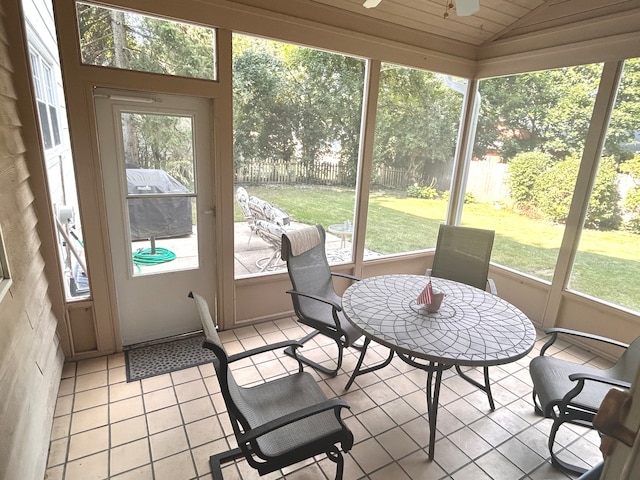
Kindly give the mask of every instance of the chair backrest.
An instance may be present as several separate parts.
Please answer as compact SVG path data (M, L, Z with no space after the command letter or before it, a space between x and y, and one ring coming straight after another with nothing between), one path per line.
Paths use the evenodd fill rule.
M244 216L246 220L252 223L253 219L252 213L249 207L249 196L247 190L243 187L238 187L236 191L236 199Z
M219 337L216 324L212 318L208 303L205 298L195 292L190 292L188 296L195 300L196 306L206 339L202 346L209 349L216 355L216 361L213 362L217 375L223 397L234 428L234 432L238 433L236 421L240 423L245 430L251 428L241 408L247 403L244 398L243 388L237 385L229 367L228 355Z
M613 378L631 383L634 381L640 361L640 337L635 339L623 353L613 367L606 370L606 375L611 378Z
M456 226L440 225L431 274L436 277L457 281L485 290L487 283L490 259L495 235L495 231L489 230Z
M282 236L282 248L281 257L286 261L289 277L292 284L293 290L325 298L340 304L340 298L336 293L333 286L330 269L325 250L325 240L326 236L324 228L320 225L316 225L290 232L285 232ZM299 317L316 318L318 305L322 302L304 297L293 295L292 297L294 308ZM314 228L319 235L319 242L301 253L294 255L297 249L292 244L292 239L304 237L306 233L308 238L313 238L315 235Z

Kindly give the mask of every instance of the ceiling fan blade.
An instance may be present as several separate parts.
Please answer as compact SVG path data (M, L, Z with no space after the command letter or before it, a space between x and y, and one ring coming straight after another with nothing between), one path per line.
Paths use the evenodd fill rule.
M472 15L478 11L480 7L479 0L456 0L455 3L456 8L456 12L458 16L468 16Z
M382 0L365 0L364 4L362 5L366 8L374 8L378 6L380 4Z

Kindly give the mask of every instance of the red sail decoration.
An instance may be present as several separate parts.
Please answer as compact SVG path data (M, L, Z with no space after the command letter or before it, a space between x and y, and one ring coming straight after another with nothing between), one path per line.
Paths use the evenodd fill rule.
M417 299L417 304L431 304L432 302L433 297L432 284L430 279L429 281L424 289L420 294Z

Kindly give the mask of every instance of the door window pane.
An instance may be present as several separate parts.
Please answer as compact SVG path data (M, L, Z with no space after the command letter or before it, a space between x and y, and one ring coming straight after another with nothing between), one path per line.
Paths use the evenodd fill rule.
M569 288L592 297L640 312L640 285L638 281L640 242L640 128L640 59L636 58L625 62L615 106L610 120L605 145L590 200L589 209L571 274Z
M215 29L148 16L131 12L77 2L78 25L82 62L87 64L170 75L213 80L217 78Z
M462 221L463 225L496 230L496 235L492 255L493 262L546 281L551 281L557 259L593 107L602 69L602 65L586 65L483 80L479 82L480 110L472 160L470 164Z
M327 253L331 263L350 261L352 253L351 232L354 214L356 178L365 65L363 60L332 53L241 35L233 36L234 152L236 198L235 205L235 276L283 271L286 267L279 257L281 233L286 230L321 224L327 232Z
M465 84L448 77L431 72L382 63L376 123L373 165L365 244L366 249L379 255L389 255L435 247L438 225L445 220Z
M121 114L126 180L126 199L134 276L194 268L198 267L197 227L195 223L196 201L194 185L193 120L187 116L152 114L131 112Z

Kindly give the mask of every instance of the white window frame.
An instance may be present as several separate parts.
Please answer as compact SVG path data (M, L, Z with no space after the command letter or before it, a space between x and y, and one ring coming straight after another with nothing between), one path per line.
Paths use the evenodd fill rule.
M59 107L56 95L56 87L54 78L52 65L46 61L33 46L30 50L30 56L35 97L37 103L43 142L45 150L55 148L61 144L60 126L59 117ZM44 133L48 130L48 136ZM44 109L39 108L43 105Z

